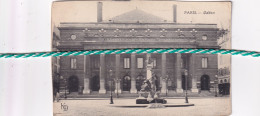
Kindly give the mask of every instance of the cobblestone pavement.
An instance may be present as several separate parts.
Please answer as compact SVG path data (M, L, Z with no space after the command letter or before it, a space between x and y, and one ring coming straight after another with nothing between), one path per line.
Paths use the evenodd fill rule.
M231 113L231 101L230 97L213 97L211 98L195 98L189 99L189 102L195 104L195 106L185 107L170 107L153 109L141 108L129 108L115 107L111 107L109 99L103 99L81 100L61 100L58 102L54 102L54 116L215 116L230 115ZM135 104L135 99L122 99L118 98L120 99L114 99L114 104L116 105ZM184 103L185 99L165 99L170 103ZM67 112L66 110L67 107Z

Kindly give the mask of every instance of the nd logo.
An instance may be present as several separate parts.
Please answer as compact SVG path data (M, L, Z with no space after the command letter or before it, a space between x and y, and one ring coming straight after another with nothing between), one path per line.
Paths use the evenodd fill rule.
M61 103L61 109L63 109L63 111L67 111L68 109L68 105L64 104L66 103Z

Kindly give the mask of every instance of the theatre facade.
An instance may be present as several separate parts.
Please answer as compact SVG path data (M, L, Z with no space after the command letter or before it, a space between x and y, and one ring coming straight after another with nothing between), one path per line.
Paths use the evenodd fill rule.
M65 92L70 93L77 93L86 95L97 94L105 94L111 91L120 94L136 94L141 88L142 83L146 79L147 71L147 62L152 61L152 73L156 78L156 83L157 91L162 94L169 93L182 93L185 89L185 81L187 81L187 88L189 92L199 94L204 91L207 92L214 92L216 89L218 70L218 54L192 54L186 53L180 54L173 51L168 51L171 53L143 53L139 54L137 50L136 53L126 54L109 54L72 56L52 57L53 83L54 90L61 93ZM134 48L144 48L142 49L154 48L220 48L217 42L219 38L225 34L224 30L217 28L217 24L178 23L176 19L176 15L177 6L173 4L173 22L166 21L158 17L145 12L140 9L136 9L108 20L102 20L102 4L100 1L97 6L97 22L87 23L72 22L60 23L60 26L54 27L53 38L53 50L63 51L80 50L109 49Z

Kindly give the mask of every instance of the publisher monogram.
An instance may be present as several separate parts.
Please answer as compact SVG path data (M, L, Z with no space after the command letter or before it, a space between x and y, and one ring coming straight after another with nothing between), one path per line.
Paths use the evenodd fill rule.
M61 103L61 109L63 109L63 111L68 111L68 105L64 104L66 103Z

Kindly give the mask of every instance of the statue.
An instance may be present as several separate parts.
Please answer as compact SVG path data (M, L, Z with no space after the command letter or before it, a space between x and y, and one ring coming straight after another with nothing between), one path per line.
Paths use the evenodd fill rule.
M156 77L154 73L153 73L151 69L152 69L152 63L153 63L152 59L148 56L147 65L147 77L145 81L144 79L143 85L142 83L141 90L137 93L139 93L139 97L136 100L136 104L142 104L157 103L161 103L165 104L167 101L161 98L159 98L159 93L155 90L157 90L156 83Z

